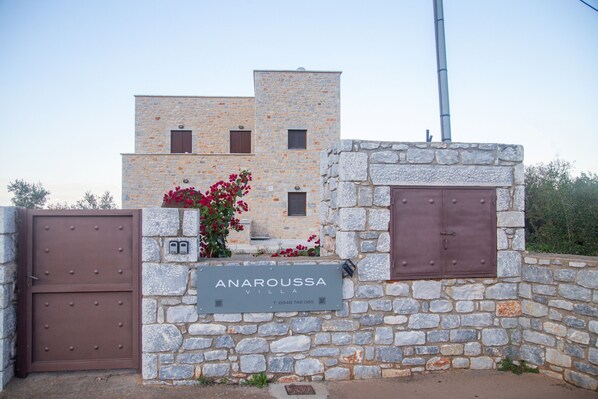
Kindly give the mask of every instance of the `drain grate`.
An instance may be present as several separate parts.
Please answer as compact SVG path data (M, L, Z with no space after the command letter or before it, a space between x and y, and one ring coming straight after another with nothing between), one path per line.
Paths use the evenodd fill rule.
M285 389L288 395L314 395L316 394L314 388L310 385L300 385L290 384L292 385L287 385L286 384Z

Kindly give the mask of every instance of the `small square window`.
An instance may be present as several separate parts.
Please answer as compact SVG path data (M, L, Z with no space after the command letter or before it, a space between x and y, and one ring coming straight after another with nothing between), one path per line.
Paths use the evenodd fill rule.
M171 131L171 153L192 153L192 138L191 131Z
M306 216L306 193L302 192L288 192L288 216Z
M308 131L304 129L288 129L288 149L306 149L306 145L307 141L306 136Z

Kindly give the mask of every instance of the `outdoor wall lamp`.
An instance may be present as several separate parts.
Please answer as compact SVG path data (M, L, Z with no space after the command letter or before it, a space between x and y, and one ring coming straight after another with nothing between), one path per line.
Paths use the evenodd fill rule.
M185 178L183 179L183 183L188 184L189 183L189 179Z
M300 190L300 186L297 185L293 188L297 191Z
M239 125L238 128L242 130L243 128L244 130L244 126L243 125Z
M343 272L343 277L347 276L350 278L352 278L357 267L356 266L350 259L346 259L343 264L342 266Z
M180 129L183 129L184 127L184 125L180 124L182 125L178 125L179 130Z

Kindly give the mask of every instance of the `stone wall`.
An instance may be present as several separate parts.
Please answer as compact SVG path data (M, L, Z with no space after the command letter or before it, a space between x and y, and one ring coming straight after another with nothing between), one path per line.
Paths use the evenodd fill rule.
M222 98L138 96L136 100L136 141L135 154L123 154L123 208L138 208L160 206L165 192L177 186L193 186L203 191L218 180L223 179L243 168L249 169L253 175L252 189L247 201L251 211L242 217L252 219L252 231L255 236L267 236L280 239L305 239L319 231L319 153L340 139L340 72L288 71L254 71L255 98ZM229 154L229 131L239 129L239 124L252 131L252 154ZM193 154L170 154L170 130L178 130L178 124L193 132ZM288 192L306 192L306 216L287 216L287 196ZM307 129L307 150L288 150L288 129Z
M526 254L522 269L522 281L519 288L523 314L519 321L522 332L521 358L541 368L544 373L582 387L593 390L598 389L598 257L574 257L563 255L535 254Z
M148 383L192 384L199 375L209 378L226 378L237 381L262 371L281 381L356 379L407 376L414 372L454 368L491 369L504 356L516 356L521 337L518 321L521 311L518 295L519 276L493 279L455 279L440 281L364 281L356 276L343 279L343 307L342 311L226 314L198 315L196 308L195 268L198 263L191 256L178 259L165 253L166 241L178 233L186 236L197 229L192 212L167 209L145 209L143 213L143 379ZM294 261L269 258L250 258L202 261L214 267L230 265L279 265ZM295 259L300 262L328 262L337 258Z
M17 247L17 208L11 207L0 207L0 349L0 391L5 387L12 378L14 374L14 365L16 353L16 295L15 295Z

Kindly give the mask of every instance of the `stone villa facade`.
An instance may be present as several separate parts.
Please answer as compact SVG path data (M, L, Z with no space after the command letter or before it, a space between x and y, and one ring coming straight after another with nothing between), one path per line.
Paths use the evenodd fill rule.
M319 172L320 152L329 148L340 139L340 72L298 71L254 71L255 97L136 96L135 123L135 154L123 154L122 185L122 208L160 207L165 192L177 186L186 187L192 186L204 191L212 184L242 169L249 169L253 175L252 190L246 198L251 210L242 217L251 220L251 235L285 239L305 239L311 234L319 234Z

